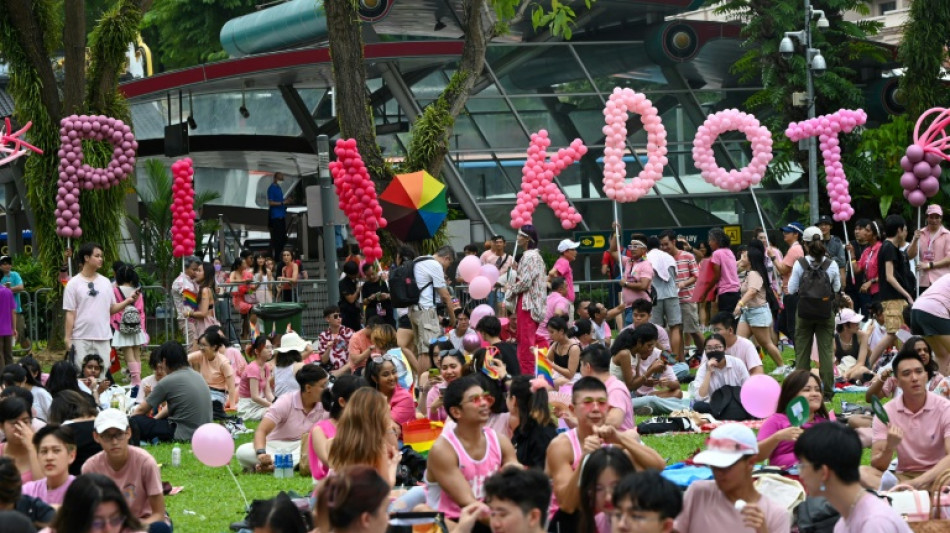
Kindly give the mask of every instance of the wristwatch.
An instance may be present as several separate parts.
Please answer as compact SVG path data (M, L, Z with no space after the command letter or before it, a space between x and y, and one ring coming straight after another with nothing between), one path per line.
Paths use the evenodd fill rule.
M260 448L262 449L258 449L255 451L257 456L264 455L268 454L267 453L267 450L264 448Z

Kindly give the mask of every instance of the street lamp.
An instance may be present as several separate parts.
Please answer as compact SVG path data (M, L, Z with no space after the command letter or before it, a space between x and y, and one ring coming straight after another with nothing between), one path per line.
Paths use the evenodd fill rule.
M826 72L827 66L820 50L813 47L812 30L812 23L817 15L816 26L820 29L829 28L829 22L822 10L813 9L810 0L804 0L805 12L805 28L797 32L786 32L779 46L779 52L786 60L791 58L795 51L794 39L805 46L806 56L806 71L807 89L806 102L808 118L815 119L815 104L813 76L821 76ZM809 157L808 173L809 203L809 219L812 224L817 223L818 217L817 145L817 140L814 136L807 138Z

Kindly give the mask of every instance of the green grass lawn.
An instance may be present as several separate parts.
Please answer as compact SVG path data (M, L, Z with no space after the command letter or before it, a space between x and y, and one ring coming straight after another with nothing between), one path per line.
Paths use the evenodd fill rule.
M182 466L176 469L171 466L172 443L146 447L162 466L162 478L174 486L183 486L184 490L180 493L166 498L166 504L177 531L188 533L217 533L227 531L230 523L242 520L244 516L244 503L236 486L225 468L210 468L200 463L191 451L190 444L180 444L182 451ZM279 490L294 491L302 495L309 495L313 487L311 479L298 476L291 479L278 479L268 475L242 473L236 459L232 459L231 468L249 501L273 497ZM689 435L653 435L644 437L645 443L657 450L671 464L684 460L703 446L708 434ZM834 399L835 410L839 409L841 401L864 403L863 393L838 393ZM252 440L252 433L241 436L235 443L235 447ZM766 357L765 368L767 373L774 369L774 364ZM794 358L790 349L783 354L786 362ZM870 450L865 450L863 464L869 464ZM248 427L256 427L256 423L249 423ZM639 422L647 417L637 417Z

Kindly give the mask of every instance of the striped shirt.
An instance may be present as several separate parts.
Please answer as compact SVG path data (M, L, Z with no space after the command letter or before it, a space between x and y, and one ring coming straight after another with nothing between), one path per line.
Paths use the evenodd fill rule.
M694 255L688 252L680 250L675 258L676 262L676 281L678 282L686 280L692 277L694 278L698 277L698 267ZM692 299L692 293L695 286L695 281L691 285L681 288L678 293L681 303L688 302Z

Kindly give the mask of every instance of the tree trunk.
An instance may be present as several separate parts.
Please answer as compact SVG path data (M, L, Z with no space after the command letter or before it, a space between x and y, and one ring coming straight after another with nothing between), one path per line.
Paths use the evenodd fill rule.
M47 50L44 29L37 19L30 0L4 0L2 8L6 10L13 25L17 30L24 52L35 69L40 80L39 97L42 104L46 109L51 119L58 122L61 112L61 104L57 84Z
M374 119L367 93L363 43L361 32L361 22L354 3L346 0L332 0L324 3L326 14L336 100L337 120L339 121L341 138L352 138L356 139L360 154L373 180L379 185L388 182L392 176L386 165L376 140Z
M64 66L65 76L63 92L63 112L65 116L81 112L85 89L86 43L85 0L70 0L65 3L65 25L63 29L64 57Z

